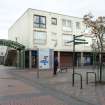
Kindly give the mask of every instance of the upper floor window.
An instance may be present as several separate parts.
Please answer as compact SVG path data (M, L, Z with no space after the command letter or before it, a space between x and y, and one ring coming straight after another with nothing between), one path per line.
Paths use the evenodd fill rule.
M70 46L71 44L72 43L67 43L72 40L73 40L73 36L71 35L64 35L63 33L62 38L64 47L65 46Z
M46 17L45 16L35 15L34 16L34 27L37 28L46 28Z
M76 22L76 29L80 29L80 22Z
M56 25L57 25L57 18L51 18L51 24Z
M46 32L35 31L34 34L34 43L37 44L45 44L47 39L47 35Z
M63 27L72 27L71 20L67 20L63 19L62 22Z
M71 20L69 20L63 19L62 22L63 30L66 31L72 31L72 24Z
M62 25L65 26L66 26L66 20L64 18L62 21Z
M105 34L104 32L103 37L105 40Z

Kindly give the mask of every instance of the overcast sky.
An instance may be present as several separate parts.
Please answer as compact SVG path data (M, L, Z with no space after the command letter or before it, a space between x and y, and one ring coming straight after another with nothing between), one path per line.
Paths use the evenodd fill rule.
M83 15L90 12L95 16L105 16L105 0L0 0L0 38L8 38L8 29L22 14L29 8L37 9L41 10L45 10L51 12L59 13L67 15L79 17L83 17Z

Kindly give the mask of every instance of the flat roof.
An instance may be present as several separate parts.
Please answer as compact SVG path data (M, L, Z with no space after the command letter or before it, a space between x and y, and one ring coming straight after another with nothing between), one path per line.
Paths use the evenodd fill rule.
M34 10L43 12L50 13L59 15L66 16L75 18L84 19L79 17L68 15L63 14L52 12L50 12L45 10L41 10L30 8L27 9L30 10L28 9Z

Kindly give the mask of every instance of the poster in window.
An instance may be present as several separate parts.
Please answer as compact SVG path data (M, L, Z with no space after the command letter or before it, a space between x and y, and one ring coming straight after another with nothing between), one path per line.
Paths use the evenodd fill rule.
M40 65L38 65L39 69L52 69L53 67L53 50L51 49L39 49L38 57L39 61L39 63L38 64Z

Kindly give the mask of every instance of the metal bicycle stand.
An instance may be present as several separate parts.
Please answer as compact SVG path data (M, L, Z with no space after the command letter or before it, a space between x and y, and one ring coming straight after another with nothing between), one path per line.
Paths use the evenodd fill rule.
M83 88L83 85L82 85L82 75L78 73L74 73L74 74L72 74L72 78L74 79L74 81L76 80L73 78L73 76L75 77L75 75L79 75L80 76L80 89L82 89ZM74 84L73 85L74 86ZM75 83L75 82L74 83Z

